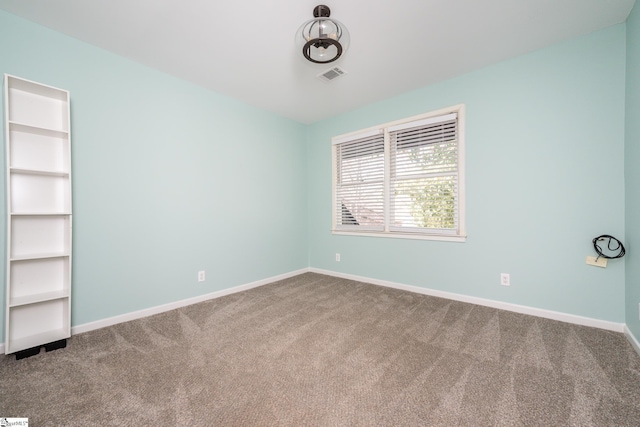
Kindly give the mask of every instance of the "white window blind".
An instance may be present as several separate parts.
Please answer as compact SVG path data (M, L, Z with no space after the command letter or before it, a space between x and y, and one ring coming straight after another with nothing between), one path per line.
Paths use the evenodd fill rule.
M456 233L458 226L458 153L457 120L456 113L418 122L389 128L390 146L390 229L400 231L427 231L442 233Z
M384 230L384 137L381 132L376 133L345 142L336 145L336 166L337 173L335 209L336 226L340 229L357 229Z
M464 106L457 106L445 111L384 125L362 132L334 138L334 197L333 202L334 230L338 232L363 232L377 235L416 236L449 239L464 241L463 145L460 118Z

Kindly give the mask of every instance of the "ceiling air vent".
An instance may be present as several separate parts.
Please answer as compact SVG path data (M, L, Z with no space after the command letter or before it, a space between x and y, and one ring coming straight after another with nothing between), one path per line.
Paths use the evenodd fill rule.
M345 70L339 67L334 67L332 68L327 70L317 75L317 78L321 80L326 82L330 82L347 73L346 72Z

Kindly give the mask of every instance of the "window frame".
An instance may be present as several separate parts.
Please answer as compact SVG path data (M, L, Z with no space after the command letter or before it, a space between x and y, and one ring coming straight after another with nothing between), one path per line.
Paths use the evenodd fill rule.
M331 233L337 235L344 235L378 237L413 239L460 242L465 242L467 237L465 211L466 204L465 183L465 104L459 104L453 106L426 113L378 125L333 137L331 149L332 153L332 222ZM455 112L457 116L457 214L458 224L455 230L448 229L443 232L433 232L437 229L426 229L420 228L399 230L389 224L391 215L390 206L391 176L390 178L391 158L389 128L405 125L447 115ZM366 227L352 226L338 229L337 191L338 181L337 146L342 143L354 141L377 133L384 133L384 206L383 210L384 226L382 230L372 230Z

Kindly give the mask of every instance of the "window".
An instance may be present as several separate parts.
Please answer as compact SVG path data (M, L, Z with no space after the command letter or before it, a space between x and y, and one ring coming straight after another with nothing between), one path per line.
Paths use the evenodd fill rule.
M369 235L462 241L466 238L464 224L464 105L457 106L333 138L333 232L341 234L360 233Z

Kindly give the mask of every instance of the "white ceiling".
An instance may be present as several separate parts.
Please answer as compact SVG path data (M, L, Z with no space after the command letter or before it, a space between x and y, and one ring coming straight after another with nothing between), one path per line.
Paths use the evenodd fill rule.
M76 38L191 82L303 123L310 123L486 66L490 64L564 40L625 21L636 0L325 0L334 17L346 25L351 34L351 47L336 64L349 73L327 84L314 77L331 66L307 63L294 47L294 33L303 22L312 18L312 10L320 0L252 0L244 1L188 0L0 0L0 8Z

